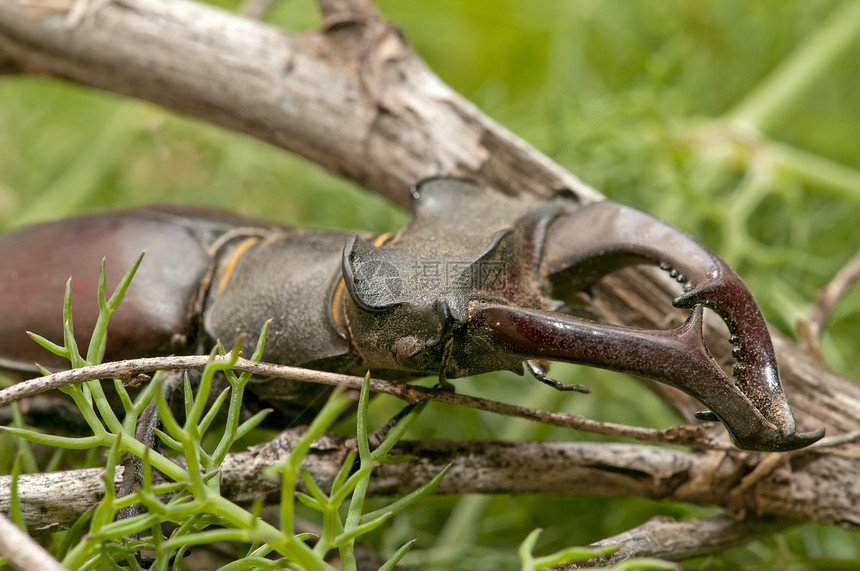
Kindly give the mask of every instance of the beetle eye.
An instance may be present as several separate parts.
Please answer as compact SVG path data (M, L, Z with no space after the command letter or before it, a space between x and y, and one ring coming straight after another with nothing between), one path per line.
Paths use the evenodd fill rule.
M403 366L411 366L415 365L415 358L420 354L424 347L420 340L413 336L406 336L397 340L394 345L394 356L398 363Z
M396 306L404 290L403 280L396 266L379 255L375 246L359 239L355 233L348 237L343 253L342 268L345 286L356 305L365 311L373 313L382 313Z

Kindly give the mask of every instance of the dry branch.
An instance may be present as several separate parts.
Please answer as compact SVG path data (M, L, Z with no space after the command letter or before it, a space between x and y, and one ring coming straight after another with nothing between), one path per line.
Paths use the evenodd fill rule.
M32 1L0 1L0 73L32 73L60 78L147 100L283 147L405 205L408 185L423 176L444 174L465 175L508 192L544 195L556 187L569 187L585 202L601 199L599 194L487 117L440 81L412 51L400 33L364 1L332 0L320 2L324 18L322 30L292 37L268 26L185 0L118 0L74 3L50 12L37 12ZM723 547L732 542L708 543L708 537L730 537L743 542L747 526L766 526L769 518L836 523L854 528L860 527L857 448L850 444L833 451L809 451L780 458L736 452L669 452L653 447L587 446L591 451L625 451L614 463L597 463L618 470L614 479L603 472L605 493L633 493L690 501L711 501L748 514L736 525L729 519L710 531L700 524L701 544ZM830 435L860 430L860 386L823 365L806 351L775 332L774 340L787 394L804 429L825 425ZM597 302L624 321L648 327L664 327L665 315L655 310L669 295L668 282L649 271L632 271L602 282ZM648 530L652 544L637 554L665 554L668 543ZM556 477L582 476L575 461L554 468ZM772 462L733 492L763 457ZM418 465L451 450L422 450ZM728 346L711 345L717 359L730 359ZM644 456L656 460L657 471L641 470ZM456 469L442 485L458 482ZM581 480L577 481L577 493L586 493ZM683 478L678 477L677 462L683 463ZM668 489L658 487L675 477ZM684 401L672 400L682 410Z
M262 24L187 0L117 0L87 3L89 10L73 22L68 11L35 18L26 1L14 0L0 3L0 70L53 76L150 101L283 147L407 206L409 185L418 179L439 173L470 175L504 190L544 194L555 188L569 187L585 200L596 200L600 195L492 121L448 87L418 59L395 27L380 18L373 7L362 2L321 2L325 25L319 32L293 37Z
M856 253L818 294L814 303L809 321L799 323L799 332L810 353L823 360L820 350L820 338L835 307L860 279L860 253Z
M756 517L750 517L738 520L725 516L699 520L676 521L662 517L656 517L637 527L612 537L596 542L591 546L622 545L620 549L611 555L598 561L588 561L589 565L608 565L638 557L654 557L675 561L705 555L781 531L791 525L791 521L780 519L764 519ZM578 569L576 565L562 566L560 569Z
M371 492L377 495L402 496L431 479L450 463L451 469L435 492L440 494L501 493L618 495L689 502L706 505L723 503L736 512L757 513L760 509L759 498L765 498L770 512L789 518L795 512L790 505L794 498L786 497L778 507L769 501L786 490L771 480L758 481L752 491L735 497L732 493L751 466L751 456L729 454L719 451L697 454L669 448L627 444L597 444L587 442L535 443L460 441L428 441L424 442L400 442L394 453L414 456L411 462L379 466L371 484ZM22 514L29 529L47 531L67 526L100 499L103 493L102 469L85 469L65 472L21 475L18 485ZM281 488L280 483L262 476L263 468L283 460L305 428L297 427L283 432L275 439L246 451L230 454L222 466L222 493L236 503L249 504L262 493L277 502ZM325 490L330 486L347 453L354 448L354 439L327 435L317 441L303 466ZM9 476L0 477L0 511L9 511ZM832 503L826 505L834 513L840 508ZM117 474L117 481L121 480L121 466Z

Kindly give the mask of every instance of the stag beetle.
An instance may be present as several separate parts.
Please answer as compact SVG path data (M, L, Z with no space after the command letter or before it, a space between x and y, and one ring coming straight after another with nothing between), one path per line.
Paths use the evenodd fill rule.
M106 256L113 283L142 249L148 254L112 324L106 359L207 350L217 339L229 346L245 333L253 338L267 319L273 319L263 360L323 370L394 377L438 375L442 380L504 369L523 374L524 361L539 379L555 385L532 360L566 361L639 375L679 388L710 407L699 417L722 421L738 448L783 451L805 447L822 437L823 430L797 434L793 415L781 388L773 348L761 311L738 275L713 253L686 234L637 210L607 201L583 206L563 191L548 199L509 196L467 180L439 176L421 181L411 188L415 218L398 233L374 236L321 231L290 230L222 211L172 206L137 208L81 217L22 229L0 238L0 307L2 311L0 367L22 371L35 370L32 362L62 367L27 338L25 329L61 338L56 312L66 278L72 273L79 332L95 322L95 307L83 305L94 297L96 265ZM623 266L643 262L659 264L685 287L673 305L692 310L685 324L673 330L647 330L604 323L559 312L572 293ZM705 306L716 312L729 326L736 360L732 379L716 364L703 341L702 323ZM251 385L258 397L287 407L301 398L295 385L271 382Z

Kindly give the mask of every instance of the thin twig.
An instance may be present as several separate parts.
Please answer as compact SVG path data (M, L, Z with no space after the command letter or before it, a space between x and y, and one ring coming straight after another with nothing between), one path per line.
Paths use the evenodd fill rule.
M810 320L799 324L800 335L810 351L820 359L822 358L820 350L820 337L825 328L834 308L845 296L860 278L860 251L846 263L846 264L818 294L812 310Z
M408 384L403 382L371 379L370 388L373 392L389 394L410 403L429 400L467 407L503 415L531 420L551 425L619 437L630 438L643 441L679 444L706 449L731 449L730 445L712 441L695 426L684 426L661 430L600 421L564 413L536 410L491 400ZM19 400L54 389L86 381L115 378L134 379L141 374L159 370L202 369L210 358L204 355L157 357L113 362L60 372L22 382L0 391L0 407ZM362 377L305 369L268 363L260 363L239 357L233 370L271 378L346 387L359 390L363 381ZM230 354L215 359L227 360Z
M805 449L808 452L814 452L824 449L828 449L848 444L852 444L860 441L860 430L856 430L848 433L836 435L837 436L826 437L810 446ZM792 451L792 454L799 454L805 450L798 450L796 451Z

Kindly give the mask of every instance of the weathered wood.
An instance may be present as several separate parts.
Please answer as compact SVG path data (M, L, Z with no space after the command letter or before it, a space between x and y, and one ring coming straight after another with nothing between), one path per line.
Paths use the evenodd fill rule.
M474 106L448 87L417 57L396 28L380 18L372 6L357 2L324 2L324 29L300 36L289 36L272 27L187 0L113 0L109 2L86 2L85 13L72 19L71 12L36 15L26 2L0 2L0 71L49 75L143 99L258 138L300 155L408 206L408 186L418 179L438 173L469 175L511 192L545 193L555 188L570 187L585 200L599 199L599 194L482 114Z
M372 480L370 492L376 495L402 496L431 479L450 463L452 468L434 492L441 494L490 493L573 494L640 497L663 500L684 501L703 505L724 504L735 512L766 513L789 517L800 513L792 504L793 497L785 485L765 479L755 484L755 493L732 494L753 464L746 455L716 451L694 454L681 450L646 445L616 444L525 442L442 441L408 442L397 444L394 453L414 456L411 462L379 466ZM103 491L103 469L83 469L74 471L21 475L18 485L22 513L30 531L49 531L66 527L101 498ZM229 454L222 466L222 494L236 503L249 504L264 493L274 502L279 499L280 483L263 475L263 468L283 461L304 430L300 427L285 431L271 441L247 451ZM353 444L350 438L327 435L315 442L303 466L323 489L328 489ZM3 475L0 479L0 511L8 512L11 499L9 487L11 477ZM822 498L815 507L805 506L802 511L816 510L835 515L841 508L839 501ZM119 466L116 479L121 480L122 470Z
M702 556L784 530L791 525L791 521L776 519L763 520L754 516L738 520L725 515L706 519L678 521L663 517L656 517L635 528L593 544L593 546L620 545L620 549L604 559L587 561L586 566L601 566L614 564L637 557L656 557L661 559L678 560ZM575 563L558 568L562 570L581 568Z

